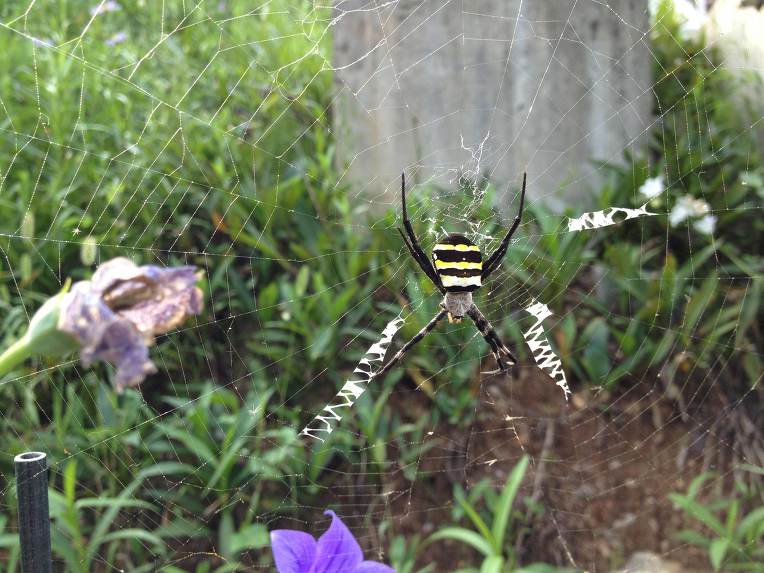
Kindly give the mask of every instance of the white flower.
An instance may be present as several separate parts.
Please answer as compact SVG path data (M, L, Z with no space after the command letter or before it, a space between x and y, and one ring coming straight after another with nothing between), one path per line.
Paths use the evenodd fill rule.
M697 39L700 32L705 26L709 19L708 0L652 0L648 0L648 9L653 18L657 15L660 7L664 2L668 1L673 12L679 23L679 29L680 33L684 39Z
M708 203L700 199L696 199L689 195L686 195L679 198L676 203L669 216L670 225L674 226L689 218L697 217L708 213L710 209Z
M651 199L663 193L665 189L663 175L660 175L656 177L646 179L639 189L639 193L643 195L648 199Z
M686 39L696 39L705 26L708 20L708 9L706 0L674 0L674 10L680 22L679 29L681 35Z
M695 229L699 232L707 235L711 235L714 231L717 219L717 217L713 215L708 214L699 219L694 222Z

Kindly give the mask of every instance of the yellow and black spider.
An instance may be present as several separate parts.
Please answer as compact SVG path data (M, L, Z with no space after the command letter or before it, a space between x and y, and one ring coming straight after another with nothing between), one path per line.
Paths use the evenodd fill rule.
M398 229L412 257L444 297L440 305L440 310L433 319L396 353L393 357L375 376L380 376L386 372L404 356L407 351L425 337L444 317L448 316L449 322L460 322L464 316L468 316L490 346L500 368L488 374L508 373L517 362L514 356L473 301L472 293L480 288L484 282L500 264L507 250L511 238L521 222L524 204L526 185L526 175L524 174L518 215L498 248L483 262L479 247L461 234L449 234L433 247L432 262L428 259L419 244L407 214L405 187L405 174L401 175L402 218L405 231Z

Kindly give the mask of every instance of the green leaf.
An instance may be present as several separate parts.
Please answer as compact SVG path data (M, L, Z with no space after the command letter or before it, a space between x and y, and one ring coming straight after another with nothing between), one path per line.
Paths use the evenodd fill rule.
M757 466L749 464L739 464L737 468L745 471L758 474L764 476L764 468Z
M133 540L135 539L151 543L159 553L163 554L166 552L164 544L161 538L150 532L139 528L128 528L109 533L103 537L103 544L118 540Z
M322 357L326 352L335 335L335 329L331 326L325 326L327 327L320 328L314 337L309 350L309 356L312 362Z
M692 334L701 316L705 310L710 304L718 289L718 278L714 272L702 284L700 288L694 293L690 301L686 306L685 317L682 328L684 334L686 338L686 343L689 344L689 338Z
M232 512L227 510L222 516L218 528L218 545L221 555L227 560L231 560L235 558L235 554L232 548L232 540L234 533L234 528Z
M165 537L169 538L178 537L187 537L191 538L208 537L209 533L203 522L179 516L172 521L153 530L153 533L159 537Z
M709 554L712 565L715 571L718 571L725 556L729 545L729 539L725 538L717 538L712 541L709 548Z
M730 507L728 511L726 522L727 532L727 537L732 537L735 527L737 521L737 517L739 512L740 502L736 499L731 502Z
M223 565L215 569L213 573L237 573L243 570L243 566L237 562L231 562Z
M501 573L502 568L504 564L504 559L500 556L492 556L486 558L483 562L479 573Z
M91 536L88 545L84 564L86 568L90 565L106 535L121 508L130 504L134 492L138 489L145 479L158 475L162 475L182 473L188 473L194 469L186 464L174 462L161 462L140 471L136 477L109 505L109 509L100 516Z
M474 531L465 528L457 527L447 527L431 535L427 540L428 544L435 541L446 539L456 540L472 547L488 557L493 554L493 548L489 542Z
M714 472L704 472L699 475L692 480L688 488L687 492L687 496L691 498L695 498L703 485L706 481L714 477Z
M243 527L232 536L230 541L229 548L232 554L236 555L242 551L249 549L258 549L269 546L270 542L269 533L267 527L263 524L259 523L256 523Z
M76 470L77 464L76 460L72 459L67 463L63 473L63 490L65 499L70 506L74 506L76 491Z
M154 504L141 500L128 500L116 498L85 498L76 502L75 506L77 510L90 507L94 508L105 507L113 507L118 506L121 508L138 508L156 511Z
M759 313L762 298L761 294L762 288L762 283L761 279L756 278L746 291L740 310L740 318L737 323L735 333L735 347L743 346L743 342L750 327L758 325Z
M209 447L201 440L186 430L182 430L168 425L162 425L162 431L170 437L182 443L187 449L201 460L209 464L213 467L216 467L217 459L215 455Z
M499 546L502 545L509 521L513 503L528 467L529 461L528 456L524 455L515 466L509 475L502 491L494 513L492 532L494 538Z
M602 383L611 369L610 355L608 350L609 338L609 329L606 322L601 318L596 318L587 325L582 334L583 339L587 342L582 355L582 362L593 383Z
M691 516L714 530L718 535L723 536L726 534L726 530L720 521L704 506L687 497L676 494L669 494L670 500L676 505L685 511Z
M754 535L757 530L760 532L764 532L764 506L761 506L746 514L746 515L741 521L737 529L740 536L746 537L750 535Z
M303 297L307 289L308 282L310 275L310 270L309 265L302 265L299 272L294 284L295 294L298 297Z
M764 563L760 563L748 562L750 563L729 564L725 567L731 571L743 571L749 573L764 573Z
M512 573L578 573L579 570L567 568L560 568L543 563L535 563L530 565L514 569Z
M702 547L707 547L709 544L709 540L701 534L696 531L690 530L686 530L680 532L675 536L677 540L681 541Z
M492 533L485 522L476 511L462 495L458 495L457 499L467 515L468 516L484 539L493 547L492 554L500 554L501 549L498 540L494 538Z

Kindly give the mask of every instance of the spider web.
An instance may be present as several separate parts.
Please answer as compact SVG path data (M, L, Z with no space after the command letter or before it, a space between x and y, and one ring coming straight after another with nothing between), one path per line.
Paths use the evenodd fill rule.
M475 495L500 488L523 453L531 458L511 544L518 559L597 571L621 564L632 551L646 549L689 565L703 562L696 550L672 536L683 525L666 498L705 469L716 469L713 487L728 489L740 463L762 464L755 438L756 384L731 399L724 386L739 372L736 331L752 323L747 310L759 296L760 268L743 276L730 272L721 237L701 233L689 218L685 247L676 248L670 218L691 173L724 161L730 148L759 135L761 115L716 139L708 124L667 125L666 118L711 116L716 104L694 85L683 85L678 69L705 60L714 76L753 66L712 54L712 47L690 54L684 37L671 38L682 57L667 64L649 42L650 34L670 34L656 6L644 30L606 3L574 0L553 28L524 1L497 12L491 3L458 4L455 36L410 62L391 50L379 64L376 43L358 47L361 86L376 82L414 106L405 78L430 72L431 61L450 42L502 42L507 46L496 65L504 73L466 76L463 92L484 88L495 96L486 108L436 109L424 126L462 120L457 139L429 139L419 160L359 179L356 171L383 153L416 146L417 130L391 126L394 136L373 147L353 149L334 120L343 113L374 115L395 99L371 103L332 58L333 35L352 18L369 15L387 25L399 10L420 10L428 3L376 2L330 6L304 1L42 2L5 2L0 9L0 39L5 50L0 87L0 247L4 264L0 296L6 345L19 336L38 306L69 279L87 279L96 263L121 255L151 265L195 264L206 272L206 312L160 340L151 354L160 371L137 390L115 397L108 386L109 367L82 368L74 358L36 361L0 383L3 475L9 479L14 453L46 450L51 464L54 555L64 569L111 570L273 570L267 531L284 526L321 533L321 511L331 507L352 527L368 557L402 566L417 540L464 517L453 493L461 488ZM504 263L474 298L521 360L515 379L480 374L495 367L488 347L471 325L442 324L382 380L374 380L337 422L331 438L319 443L297 435L336 393L390 321L402 317L387 358L435 314L439 299L399 242L397 182L401 168L410 176L409 214L426 253L447 232L465 232L486 254L495 249L514 216L522 170L528 170L528 208ZM574 143L594 138L606 123L575 124L583 99L565 109L547 87L569 41L599 58L600 46L572 25L577 9L617 18L616 32L635 37L632 50L603 62L594 76L567 70L586 94L597 93L633 51L644 50L657 73L638 92L622 97L624 111L654 96L661 82L676 82L678 102L645 117L645 124L557 186L548 182L578 157L574 145L552 146L570 128ZM514 136L500 132L522 45L545 53L526 107L513 116ZM475 551L440 541L420 549L413 571L480 567ZM704 191L717 219L760 212L760 203L733 201L733 181ZM642 309L639 291L679 285L694 297L696 313L666 324L677 302L661 290L654 297L664 306ZM4 535L17 533L11 480L6 478L0 520ZM669 136L665 148L649 150L651 132L699 131L686 150ZM662 192L650 203L637 191L647 173L664 178ZM0 536L0 568L18 567L15 546ZM545 108L557 114L528 145L523 139ZM438 33L436 17L427 17L409 33L415 38ZM628 325L645 326L661 343L628 339ZM695 158L678 179L666 164L684 154ZM604 205L580 192L605 188ZM726 326L715 338L700 328L701 323ZM570 401L556 384L561 373L571 385ZM694 341L692 354L666 333ZM611 188L631 179L631 194ZM632 241L632 251L604 245ZM683 31L691 35L693 21L685 14ZM559 188L580 194L571 202ZM760 161L752 142L750 164ZM627 334L607 334L612 324Z

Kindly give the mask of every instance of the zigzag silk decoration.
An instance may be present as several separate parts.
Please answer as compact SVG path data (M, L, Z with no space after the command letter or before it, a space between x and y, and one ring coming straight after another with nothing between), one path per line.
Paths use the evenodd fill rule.
M570 391L560 360L555 354L544 332L543 320L553 314L546 304L538 302L534 299L525 310L536 318L535 325L523 333L527 343L533 354L534 359L538 366L549 374L563 391L567 402Z
M375 374L372 367L372 363L382 363L384 359L387 349L396 333L405 322L402 318L398 317L388 323L383 331L379 340L370 347L353 372L354 377L346 382L336 396L334 400L323 409L321 414L315 416L311 422L300 432L299 436L306 436L324 442L332 432L337 423L342 419L342 414L336 410L350 409L362 394Z
M615 207L599 211L585 213L576 218L569 219L568 227L568 231L579 231L598 228L613 225L623 221L643 216L653 216L658 214L647 211L647 202L638 209ZM615 221L615 215L619 213L626 215L621 219Z

